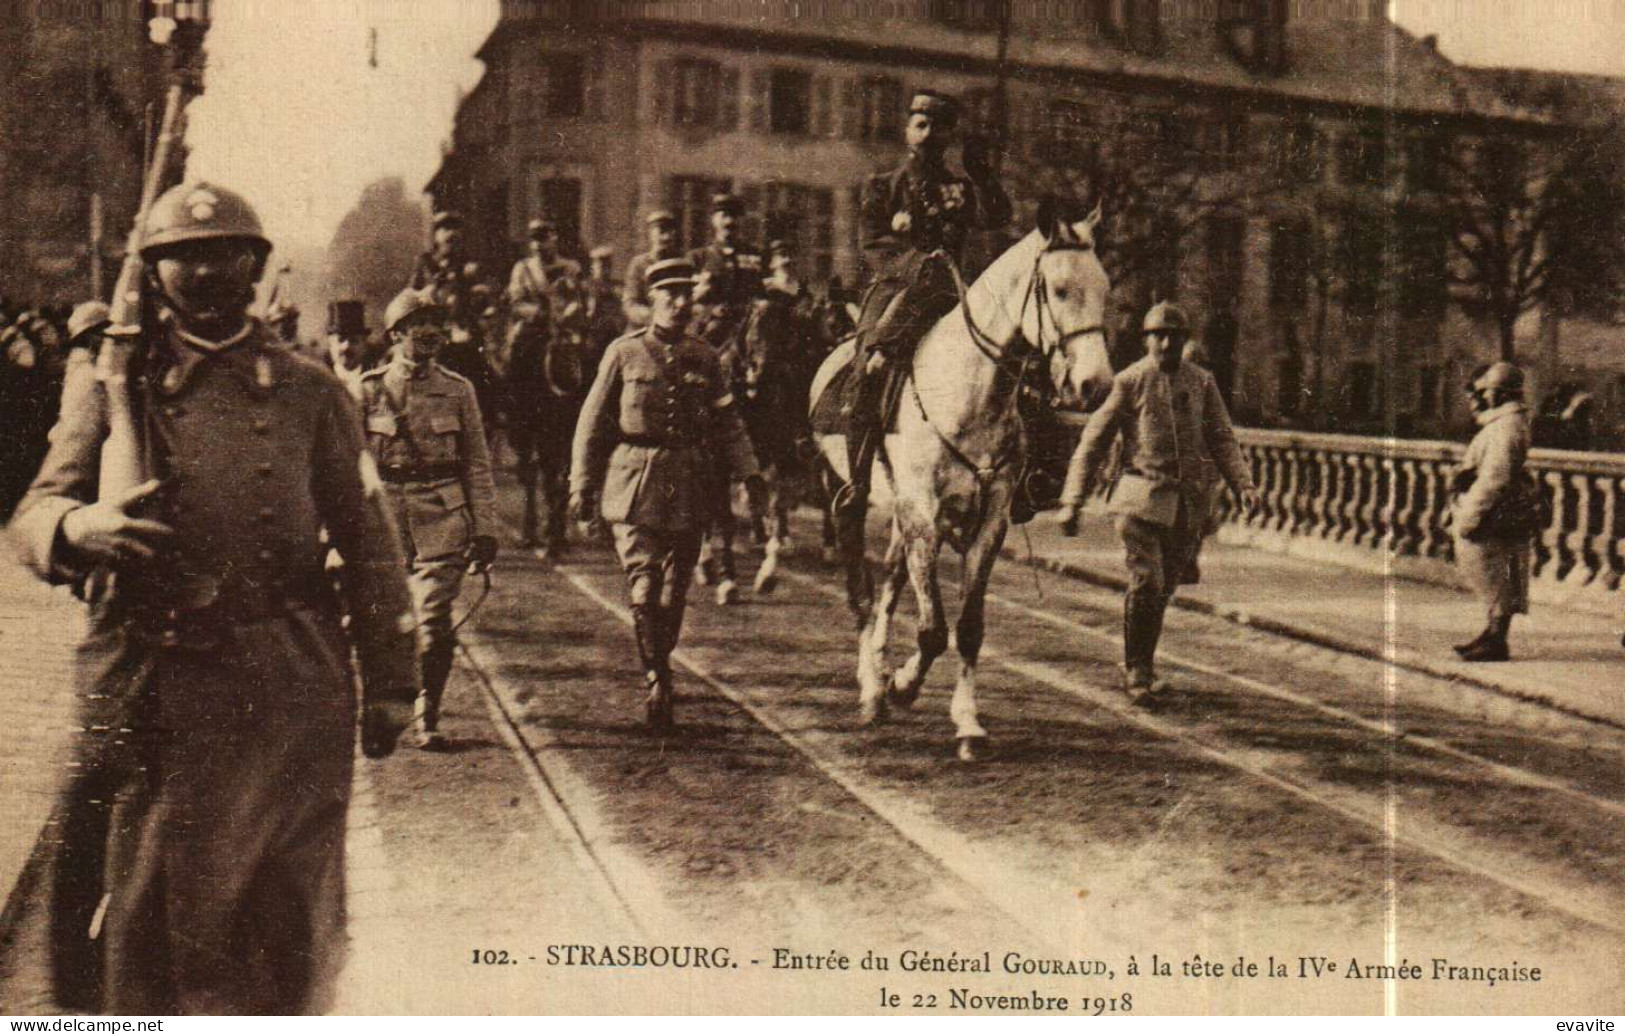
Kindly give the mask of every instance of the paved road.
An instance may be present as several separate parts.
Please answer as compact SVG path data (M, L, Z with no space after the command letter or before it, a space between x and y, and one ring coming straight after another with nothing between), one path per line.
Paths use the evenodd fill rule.
M643 733L620 575L607 555L589 551L564 568L508 557L447 701L454 751L363 766L352 821L353 956L342 1005L346 1011L879 1011L881 987L902 996L896 1011L950 1011L951 994L1061 994L1092 1008L1163 1012L1621 1012L1625 983L1625 733L1461 685L1183 612L1169 615L1165 667L1176 688L1156 710L1132 709L1115 689L1121 600L1107 591L1010 565L995 576L980 691L993 753L977 767L955 763L946 705L956 664L940 661L918 706L878 728L858 729L851 628L832 573L810 557L794 557L778 594L724 610L696 592L683 647L681 734L659 739ZM576 944L679 946L723 970L564 965ZM987 950L995 972L902 970L905 951L974 962ZM1347 967L1419 962L1423 979L1386 981ZM1543 979L1488 982L1491 970L1535 967ZM1060 960L1068 975L1021 971L1019 959ZM1224 976L1183 975L1195 958L1223 962ZM1324 957L1337 969L1300 977L1300 956ZM1229 975L1240 954L1264 968L1257 978ZM867 951L891 960L889 971L860 968ZM784 969L827 964L833 950L852 970ZM1467 977L1435 980L1437 958ZM898 660L913 635L900 620ZM1268 977L1271 955L1289 975Z

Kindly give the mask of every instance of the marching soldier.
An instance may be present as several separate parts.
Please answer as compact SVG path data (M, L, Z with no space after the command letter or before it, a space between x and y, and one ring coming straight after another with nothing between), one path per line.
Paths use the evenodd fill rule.
M647 296L646 271L652 264L679 256L675 216L670 211L658 210L649 214L646 220L650 250L633 257L627 268L622 297L622 304L629 327L639 328L647 325L649 316Z
M495 387L482 330L482 305L476 288L485 284L487 279L479 264L468 259L465 252L463 216L455 211L441 211L433 218L431 249L419 256L409 287L418 291L428 291L433 301L442 308L449 338L437 361L442 367L467 379L474 385L483 416L494 416Z
M651 326L620 338L609 347L577 423L571 474L571 512L580 521L599 514L612 525L615 546L627 578L638 650L644 673L647 721L657 731L673 726L674 705L669 656L679 639L689 581L698 557L702 533L724 500L707 485L719 461L733 479L745 479L755 498L762 492L755 458L715 354L688 334L695 268L683 258L654 263L648 270Z
M1129 577L1124 616L1125 688L1132 702L1140 702L1163 687L1155 678L1154 657L1167 607L1200 547L1218 486L1215 470L1250 509L1259 500L1215 380L1207 370L1182 359L1190 324L1181 308L1162 302L1148 312L1143 323L1147 356L1116 375L1108 399L1091 417L1071 461L1062 498L1062 531L1075 536L1080 508L1089 497L1114 442L1122 437L1122 471L1108 504L1125 547Z
M327 1006L343 949L345 819L351 781L355 702L341 611L347 612L365 689L363 748L371 757L387 754L405 723L417 680L400 546L352 403L328 371L288 351L246 313L271 247L246 201L222 187L187 182L161 197L150 212L140 252L161 321L140 329L141 378L100 383L91 362L74 361L49 455L12 527L27 563L47 582L74 582L90 605L89 633L77 652L83 715L51 905L58 996L72 1009L123 1014L318 1012ZM125 400L141 414L150 480L110 497L97 497L110 429L128 424ZM323 569L323 528L346 560L342 607Z
M889 413L908 371L908 360L919 337L958 302L952 273L938 251L958 262L969 231L1003 227L1011 216L1010 200L996 178L994 157L981 137L966 139L962 158L968 178L954 175L943 160L957 125L958 109L953 99L933 91L920 91L911 100L904 132L910 155L896 170L871 177L864 185L860 216L863 253L874 278L863 301L858 326L859 387L847 439L851 480L838 505L844 549L861 556L871 474Z
M588 277L583 287L588 352L587 367L594 371L607 346L627 330L627 321L620 302L622 287L612 276L614 250L607 246L597 246L589 254L590 265Z
M760 252L736 242L737 220L743 213L743 201L733 194L721 193L712 197L712 239L706 246L690 251L689 260L698 272L693 296L696 336L715 351L725 376L732 382L742 381L744 374L743 337L751 306L761 292L765 268ZM734 548L736 525L732 509L727 503L728 486L715 478L715 488L723 497L723 505L717 507L699 567L701 583L714 584L718 605L732 605L738 597Z
M426 294L408 289L392 300L385 317L385 330L394 349L390 363L363 375L361 403L366 434L402 533L411 566L411 584L424 686L414 708L415 740L421 749L444 749L447 743L439 731L439 710L456 648L451 612L469 566L481 573L493 563L497 550L496 496L488 448L473 386L464 378L440 366L436 359L447 338L441 323L446 314Z

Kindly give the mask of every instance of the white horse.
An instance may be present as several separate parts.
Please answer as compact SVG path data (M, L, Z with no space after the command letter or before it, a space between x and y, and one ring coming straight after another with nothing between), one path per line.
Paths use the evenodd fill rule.
M1016 402L1021 380L1028 375L1049 376L1062 404L1086 409L1102 400L1113 379L1102 326L1110 281L1093 247L1100 209L1074 221L1047 204L1040 208L1037 228L996 260L965 292L963 302L929 329L913 356L909 383L903 388L894 429L885 439L882 463L894 502L891 535L878 607L853 597L860 624L858 674L862 722L867 725L885 717L889 703L905 709L914 703L933 661L947 649L949 639L935 564L944 542L964 558L963 601L955 636L962 664L950 707L962 761L975 761L987 736L978 719L974 675L983 638L985 590L1009 525L1009 504L1024 461L1024 433ZM916 651L899 670L887 677L885 658L891 623L905 578L912 583L920 615ZM855 349L851 339L827 359L813 386L814 402ZM845 438L826 434L818 445L840 477L848 477Z

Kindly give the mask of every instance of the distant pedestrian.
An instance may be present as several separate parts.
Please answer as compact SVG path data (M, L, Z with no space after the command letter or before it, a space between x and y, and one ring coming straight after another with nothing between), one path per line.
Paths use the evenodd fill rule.
M1475 639L1454 647L1463 661L1494 662L1509 660L1508 635L1514 615L1528 613L1531 542L1541 525L1538 489L1525 472L1531 440L1529 421L1523 400L1524 376L1512 363L1498 362L1486 368L1467 386L1479 430L1467 448L1452 484L1455 493L1451 513L1458 569L1486 607L1486 627Z

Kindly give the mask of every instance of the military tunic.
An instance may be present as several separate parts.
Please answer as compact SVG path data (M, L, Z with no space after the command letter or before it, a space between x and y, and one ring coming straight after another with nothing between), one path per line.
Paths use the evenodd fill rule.
M175 529L174 544L158 564L92 569L59 535L62 519L95 497L108 422L106 394L89 361L71 364L49 454L12 527L24 560L48 582L78 582L90 605L89 634L76 653L76 685L83 696L77 773L64 798L66 836L54 891L56 971L68 1007L116 1013L300 1013L325 1009L343 947L345 821L351 774L356 709L348 661L353 640L369 699L410 701L417 683L400 543L363 443L354 405L330 372L285 350L257 324L217 349L173 331L154 345L155 364L144 396L156 468L167 482L159 517ZM352 620L348 642L324 567L323 529L343 558L344 608Z
M646 602L666 584L674 594L684 591L698 553L699 538L724 498L714 487L719 473L739 480L757 473L757 463L714 353L691 337L667 342L652 328L626 335L610 345L581 413L574 438L571 494L601 495L601 516L611 523L635 604Z
M411 563L411 588L418 618L420 649L426 656L437 647L448 653L451 647L452 606L459 593L466 566L465 551L476 536L496 536L499 522L491 463L474 387L468 381L436 364L413 364L397 352L391 363L363 375L362 409L368 444L374 454Z

